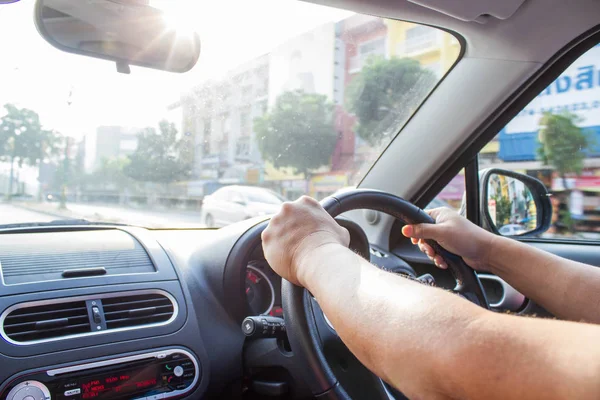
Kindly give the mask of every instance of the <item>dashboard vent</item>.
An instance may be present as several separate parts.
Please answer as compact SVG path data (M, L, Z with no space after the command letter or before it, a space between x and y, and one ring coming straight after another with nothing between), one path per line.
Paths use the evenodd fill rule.
M90 332L90 324L85 301L70 302L19 308L9 313L5 318L3 322L4 333L11 339L17 342L30 342L41 341L53 338L79 334Z
M25 233L9 234L3 234L0 243L0 265L4 284L9 285L67 279L66 274L73 270L92 269L102 269L106 271L104 276L146 273L157 272L145 249L138 240L128 233L117 229L107 229L105 230Z
M151 293L107 298L102 301L107 329L113 329L130 327L165 322L172 318L174 313L174 306L170 299L164 295L156 293Z

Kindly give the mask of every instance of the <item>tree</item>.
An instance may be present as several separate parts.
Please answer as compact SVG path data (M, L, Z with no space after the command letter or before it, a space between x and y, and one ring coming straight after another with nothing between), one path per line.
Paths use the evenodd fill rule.
M309 94L299 90L282 93L277 99L274 107L270 112L255 120L254 126L260 151L265 160L272 162L276 168L287 167L293 168L296 173L302 173L306 179L310 170L316 169L329 163L332 154L337 140L337 135L333 126L333 105L328 102L326 96L317 94Z
M10 174L8 196L12 195L12 191L14 172L14 165L16 161L20 167L24 162L30 165L35 165L46 156L57 154L60 148L61 139L59 134L51 130L42 129L39 116L36 112L25 108L20 109L10 103L5 105L6 114L0 120L0 159L10 162L11 167Z
M492 196L496 203L496 226L499 228L506 224L512 222L510 221L512 213L511 214L512 203L508 196L502 195L500 188L498 188L496 195Z
M174 124L164 120L159 123L159 133L154 127L146 128L138 135L138 143L136 151L129 156L129 163L122 168L126 176L138 181L160 183L165 184L180 180L187 179L191 174L191 165L190 161L183 160L181 156L184 149L184 142L177 139L177 131Z
M348 87L346 100L348 110L356 115L358 119L357 134L374 146L387 136L397 133L398 125L406 121L425 96L433 87L436 81L435 75L430 71L421 67L418 61L406 58L393 58L389 59L379 58L372 58L365 65L358 76L352 80Z
M104 187L113 187L119 190L123 190L131 185L132 181L130 177L126 175L125 171L131 162L130 158L124 157L118 158L104 158L102 159L99 167L92 174L91 178L94 183L101 185Z
M539 141L538 154L545 165L552 165L558 174L562 179L564 188L568 189L566 177L569 173L581 174L583 167L583 162L586 156L585 152L591 146L591 142L587 135L576 124L580 122L580 118L574 114L566 112L559 114L554 114L547 112L543 114L540 122Z

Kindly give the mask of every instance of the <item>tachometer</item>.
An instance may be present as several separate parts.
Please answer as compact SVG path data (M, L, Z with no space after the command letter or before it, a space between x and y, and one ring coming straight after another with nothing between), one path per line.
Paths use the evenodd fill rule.
M264 315L269 314L273 307L275 299L275 291L272 283L264 273L256 267L248 266L247 268L245 280L245 291L251 313L254 315Z

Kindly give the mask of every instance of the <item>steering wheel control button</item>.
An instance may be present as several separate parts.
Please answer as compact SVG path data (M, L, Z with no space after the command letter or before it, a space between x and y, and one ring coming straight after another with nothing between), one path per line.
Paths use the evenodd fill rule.
M173 372L176 377L181 377L184 373L184 369L180 366L179 365L174 368Z
M242 323L242 332L249 338L273 338L285 336L286 332L285 323L283 319L278 317L264 316L251 316L244 319Z
M247 318L243 321L242 325L242 329L243 333L247 336L251 336L254 332L255 330L255 326L256 326L254 322L251 318Z

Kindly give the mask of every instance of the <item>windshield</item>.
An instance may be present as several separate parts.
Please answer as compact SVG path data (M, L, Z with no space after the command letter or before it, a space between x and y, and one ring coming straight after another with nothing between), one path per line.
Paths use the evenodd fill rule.
M203 204L203 198L228 185L239 185L267 189L291 201L304 194L320 199L346 187L355 185L459 56L460 44L451 34L429 27L300 2L283 0L182 2L180 7L192 7L183 14L201 36L201 52L198 64L189 72L180 74L136 67L128 74L118 73L115 63L61 52L46 42L37 32L32 18L34 1L26 0L0 6L0 133L0 224L76 219L157 227L180 227L223 226L255 215L250 211L235 211L235 206L211 209ZM249 202L279 203L277 196L261 191L247 192Z

